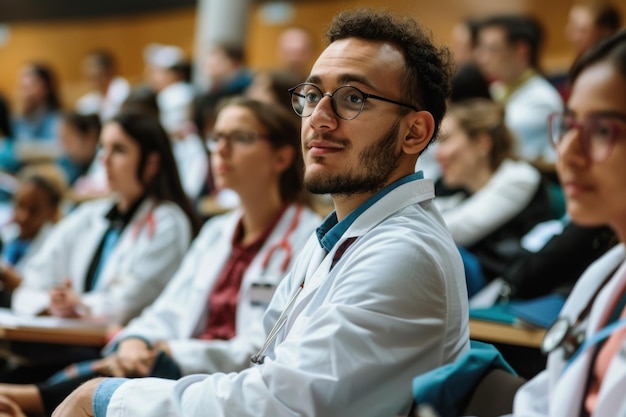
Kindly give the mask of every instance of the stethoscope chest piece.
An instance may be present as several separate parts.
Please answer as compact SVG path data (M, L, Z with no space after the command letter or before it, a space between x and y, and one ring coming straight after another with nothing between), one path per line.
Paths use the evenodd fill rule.
M551 353L559 347L563 345L570 331L570 325L568 319L564 318L559 318L550 326L546 332L541 344L541 349L542 353L547 354Z
M583 343L585 339L585 331L577 324L571 325L567 318L560 318L554 323L553 323L547 331L542 341L541 350L544 354L548 354L560 348L563 348L563 355L564 359L570 359L577 351Z

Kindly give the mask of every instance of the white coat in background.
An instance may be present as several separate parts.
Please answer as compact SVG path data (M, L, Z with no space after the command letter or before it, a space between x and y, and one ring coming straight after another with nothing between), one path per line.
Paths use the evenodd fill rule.
M190 133L181 138L175 138L171 139L172 149L183 189L189 198L193 200L197 199L207 181L208 176L209 162L208 155L202 139L196 133Z
M127 416L242 417L347 416L370 417L393 416L407 411L411 398L411 381L416 375L453 361L469 348L468 304L462 262L455 245L433 203L434 192L431 180L417 180L399 186L360 215L328 255L314 236L310 238L288 277L280 284L264 319L266 334L306 275L304 286L264 364L254 366L238 373L187 376L177 381L144 378L126 381L115 390L107 407L107 417ZM329 273L329 266L337 248L349 237L357 238ZM97 392L94 404L100 399Z
M122 324L138 314L157 297L179 266L191 240L191 228L188 218L178 206L170 202L157 203L149 198L141 203L133 217L120 236L106 263L102 269L94 290L81 298L94 316L104 316L113 322ZM109 199L84 203L55 227L39 252L25 266L23 283L13 292L12 307L16 313L36 315L49 306L49 290L70 280L75 291L83 294L86 274L97 248L109 224L105 216L115 202Z
M537 376L521 387L515 398L514 409L514 417L579 417L595 349L591 348L579 354L565 370L566 362L563 357L561 348L549 354L547 368ZM568 318L571 323L575 322L599 287L604 283L606 278L618 268L612 277L598 294L590 311L585 332L587 341L603 327L614 306L626 287L626 251L622 243L611 250L588 268L578 281L560 313L560 317ZM626 404L626 343L610 363L599 392L596 407L591 417L623 417Z
M273 290L284 277L311 234L321 222L321 218L309 209L292 203L287 209L243 276L236 316L236 336L229 340L200 340L192 338L203 332L206 326L208 298L213 288L232 252L233 237L242 215L240 210L210 219L192 245L180 268L161 296L110 343L106 351L121 339L135 335L152 342L166 340L176 361L184 374L199 373L229 372L242 370L250 365L250 357L260 348L265 336L262 319ZM292 248L291 257L283 248L271 250L285 239Z

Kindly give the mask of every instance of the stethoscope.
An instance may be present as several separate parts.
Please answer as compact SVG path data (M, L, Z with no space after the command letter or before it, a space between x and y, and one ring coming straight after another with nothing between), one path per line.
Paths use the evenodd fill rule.
M268 266L271 258L277 251L281 250L285 252L285 257L281 265L281 272L286 272L293 255L293 249L289 239L296 229L300 220L302 209L302 205L297 205L295 214L283 238L277 243L269 247L264 257L261 266L264 271Z
M280 331L284 326L295 302L299 294L300 294L304 287L305 280L303 278L297 289L290 299L271 329L262 346L256 354L251 357L251 362L258 365L263 364L266 355L265 354L270 345L274 342Z
M589 315L593 304L600 292L617 271L617 267L612 273L608 274L604 281L596 290L576 319L571 325L567 317L561 317L554 322L547 330L541 344L541 349L542 353L547 354L551 353L559 349L563 349L563 358L567 361L563 371L564 372L582 352L608 338L611 334L620 329L626 327L626 319L622 319L614 322L606 326L595 334L589 339L585 341L585 330L582 324Z
M155 206L153 205L144 216L135 222L132 229L132 237L136 240L139 236L142 230L146 229L148 238L151 239L154 237L156 229L156 219L154 213Z
M290 299L271 329L259 351L251 357L251 362L257 364L263 364L265 357L265 353L276 338L278 334L285 324L288 316L297 298L304 286L304 277L296 291ZM281 265L281 271L285 272L290 262L293 252L292 247L288 239L293 233L298 225L302 210L302 206L298 204L296 213L287 231L281 241L269 248L262 262L262 268L265 269L268 265L270 259L277 250L281 249L285 251L286 256Z

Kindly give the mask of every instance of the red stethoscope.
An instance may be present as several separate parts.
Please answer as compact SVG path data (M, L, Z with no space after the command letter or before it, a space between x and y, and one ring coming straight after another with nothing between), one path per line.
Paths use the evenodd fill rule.
M144 228L146 229L148 238L151 239L154 237L156 228L156 220L154 214L154 209L155 209L154 205L148 210L147 214L134 223L133 227L132 232L133 239L137 239Z
M262 268L265 270L269 264L269 261L276 251L281 250L285 252L285 257L281 265L281 272L286 272L293 254L293 250L291 245L289 239L297 227L301 216L302 209L302 205L297 205L296 212L284 236L279 242L271 246L268 249L262 263Z

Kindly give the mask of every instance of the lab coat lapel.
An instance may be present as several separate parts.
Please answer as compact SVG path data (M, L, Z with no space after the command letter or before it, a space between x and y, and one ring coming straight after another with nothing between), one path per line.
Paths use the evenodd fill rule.
M615 415L620 408L626 403L624 396L624 388L626 385L626 343L623 342L619 351L611 362L600 389L597 405L592 416L605 417Z
M149 225L147 219L153 209L155 204L150 198L146 198L140 205L129 223L124 229L113 249L110 253L96 284L96 288L105 288L111 284L114 280L124 278L119 276L119 272L122 268L123 263L132 261L132 255L137 253L137 247L146 241L146 239L151 239L154 231L149 228L157 225ZM99 236L99 242L109 225L108 221L103 216L103 229Z
M87 273L99 244L108 226L108 221L103 217L110 206L103 206L104 210L96 213L89 218L90 224L86 224L84 229L88 231L80 242L80 246L75 248L77 256L72 257L77 260L70 263L70 273L73 287L81 292L84 291Z
M192 335L201 319L201 315L205 314L209 295L232 250L232 238L236 227L241 217L241 212L237 211L228 216L219 230L219 234L216 239L205 243L205 252L198 263L193 281L194 292L192 290L192 298L188 304L192 310L190 313L190 320L186 320L186 328L182 333L185 335Z
M584 396L592 360L596 349L597 345L588 348L579 354L562 375L558 376L558 381L555 386L551 408L551 415L566 417L572 415L578 415ZM609 281L600 292L594 302L594 306L589 316L589 322L586 329L586 340L588 340L603 327L612 307L617 296L615 293L621 291L626 281L625 265L622 265L614 275L614 278ZM598 287L604 283L606 277L623 261L623 255L619 255L610 257L600 264L595 265L595 272L596 279L584 288L585 292L578 291L574 293L568 303L576 307L576 311L583 310ZM581 399L573 402L572 399Z

